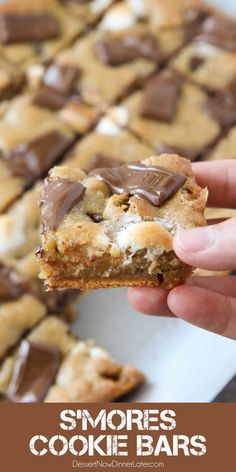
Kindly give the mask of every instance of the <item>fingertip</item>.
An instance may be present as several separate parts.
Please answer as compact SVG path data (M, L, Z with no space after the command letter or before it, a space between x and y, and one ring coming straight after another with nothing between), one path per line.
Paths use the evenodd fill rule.
M159 287L155 288L145 287L143 288L129 288L128 293L128 300L132 307L136 310L144 314L149 315L172 315L167 305L167 299L168 291Z

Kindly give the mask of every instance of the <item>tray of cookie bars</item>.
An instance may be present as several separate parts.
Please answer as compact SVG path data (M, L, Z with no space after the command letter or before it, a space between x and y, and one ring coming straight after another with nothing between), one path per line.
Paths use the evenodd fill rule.
M235 373L235 343L186 324L177 319L141 317L127 304L125 288L102 288L138 285L162 285L171 287L184 281L189 275L189 267L180 262L171 251L170 233L154 224L157 210L150 212L150 205L160 205L158 217L172 224L173 228L203 225L206 195L193 179L190 162L200 159L216 160L236 157L236 103L235 99L236 61L236 21L215 9L212 3L236 15L235 2L203 3L199 0L89 0L84 2L69 0L5 0L0 3L0 318L0 393L2 401L19 402L61 402L112 401L125 398L131 401L210 401ZM145 246L150 238L164 249L157 254L142 252L132 263L127 246ZM113 244L108 257L96 258L107 244L107 233L112 241L119 229L121 251ZM128 223L136 221L137 213L144 225L142 234L133 234ZM135 193L129 202L127 197L144 179L149 186L141 185L137 191L149 200L149 208ZM162 166L161 193L156 193L155 166ZM106 231L100 231L101 213L106 214ZM152 173L150 186L150 175L143 175L144 166ZM38 208L41 194L42 223ZM80 232L76 231L75 221L80 222ZM117 194L110 196L107 185ZM43 232L43 246L38 250ZM39 276L39 259L41 263L41 280ZM86 186L86 199L81 202Z

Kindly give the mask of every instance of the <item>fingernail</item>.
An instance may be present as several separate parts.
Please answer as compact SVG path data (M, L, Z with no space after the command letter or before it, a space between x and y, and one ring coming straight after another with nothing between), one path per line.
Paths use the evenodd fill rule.
M214 245L216 237L213 227L205 227L203 228L196 228L184 230L179 231L176 236L176 242L184 251L189 252L199 252L208 250Z

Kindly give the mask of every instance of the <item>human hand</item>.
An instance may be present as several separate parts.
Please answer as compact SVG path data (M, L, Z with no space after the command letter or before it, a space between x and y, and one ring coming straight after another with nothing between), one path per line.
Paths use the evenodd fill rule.
M179 286L169 291L161 288L130 288L128 294L128 300L138 311L151 315L160 315L177 316L197 326L224 336L236 339L236 280L234 276L205 276L190 278L185 285ZM192 266L215 271L231 270L236 268L236 216L224 222L206 227L189 229L180 231L174 239L174 250L180 259ZM197 182L203 187L207 186L209 190L209 199L208 203L210 207L236 208L236 161L230 160L198 163L193 164L193 169Z

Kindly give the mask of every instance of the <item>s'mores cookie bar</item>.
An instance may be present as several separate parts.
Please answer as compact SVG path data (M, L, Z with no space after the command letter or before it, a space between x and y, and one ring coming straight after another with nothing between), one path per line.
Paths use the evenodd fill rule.
M0 213L4 210L28 187L45 175L51 166L58 162L63 156L73 142L74 134L61 119L54 114L33 104L28 96L22 96L16 98L12 101L0 120L0 181L1 185L0 206Z
M56 317L52 316L44 320L34 329L30 333L21 344L14 355L8 356L0 368L0 392L13 402L55 402L112 401L134 389L144 381L144 376L136 369L128 365L123 366L113 360L107 352L90 340L78 340L69 330L68 326Z
M102 28L111 29L111 28L122 29L133 26L140 22L144 23L158 31L177 28L181 28L186 38L188 38L195 34L198 30L206 14L213 9L199 0L124 0L117 3L112 7L108 11L104 16L101 25Z
M126 111L119 107L115 107L110 109L106 115L99 122L95 130L87 135L82 139L72 148L67 157L63 161L64 165L81 168L87 171L100 167L115 167L125 162L142 160L150 156L152 152L151 148L140 141L128 131L119 126L115 120L120 120L123 116L123 123L126 123Z
M189 161L176 155L163 154L142 161L126 164L113 168L100 168L93 170L88 174L81 170L65 167L57 167L52 169L45 183L41 199L43 242L38 256L41 264L41 276L45 281L48 288L53 289L71 288L90 289L102 287L137 286L155 286L159 285L170 288L184 282L193 270L178 259L173 250L172 241L178 229L205 225L204 212L207 193L195 183Z
M45 62L54 57L56 53L66 46L78 35L84 30L86 23L82 18L74 18L64 7L62 2L55 0L6 0L0 3L0 49L8 60L24 70L32 63L39 62Z
M69 49L59 54L55 61L56 65L62 67L73 67L78 68L80 72L75 87L83 102L91 105L104 106L113 104L126 95L129 91L142 84L147 77L161 66L170 52L176 47L175 36L173 41L174 45L170 45L170 41L161 40L160 35L144 26L140 25L120 32L106 31L94 31L78 41Z
M159 153L163 152L180 154L194 161L205 153L209 146L213 144L221 132L220 124L204 108L208 99L207 93L199 87L190 83L185 80L173 70L166 69L150 78L143 89L132 94L122 103L122 107L126 109L127 115L127 127L153 148L155 152Z

